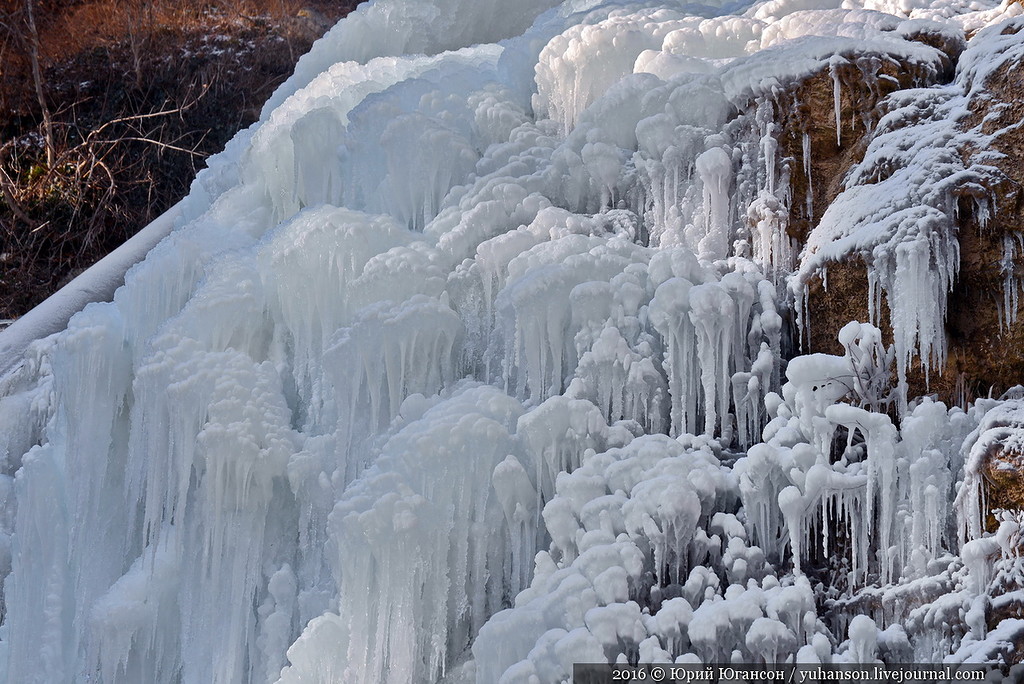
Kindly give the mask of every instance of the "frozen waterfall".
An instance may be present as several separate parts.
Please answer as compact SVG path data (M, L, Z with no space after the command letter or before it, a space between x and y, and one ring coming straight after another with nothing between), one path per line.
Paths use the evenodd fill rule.
M130 271L111 302L90 304L60 333L34 342L17 369L0 379L0 573L3 577L0 680L13 683L298 684L337 682L555 683L570 680L573 662L786 663L1000 661L1024 627L1018 618L987 625L987 608L1022 600L1021 513L987 508L980 463L988 448L1024 425L1020 394L959 407L907 395L910 368L940 369L945 357L946 297L958 273L957 201L970 196L978 213L998 210L984 190L998 180L982 130L958 125L988 73L1024 53L1020 4L870 0L739 0L714 7L662 0L381 0L363 4L316 43L250 129L241 132L195 181L173 231ZM805 354L808 286L851 253L868 267L870 319L841 327L837 354ZM828 83L828 144L866 146L828 210L813 218L812 138L783 106L786 91L818 75ZM889 96L876 119L843 119L852 74ZM1016 306L1016 279L1007 274L1006 300ZM797 215L812 228L804 237L789 228Z

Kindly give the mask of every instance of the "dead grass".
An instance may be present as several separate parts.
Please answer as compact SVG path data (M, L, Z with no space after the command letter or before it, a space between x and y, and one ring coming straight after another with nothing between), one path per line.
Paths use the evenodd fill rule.
M223 0L200 3L129 0L84 0L36 1L35 13L44 99L52 119L53 152L48 160L41 106L34 87L24 32L23 0L0 2L0 195L0 319L18 317L66 281L104 255L183 196L204 159L219 150L234 133L255 119L263 102L290 73L297 59L325 29L353 7L324 2Z

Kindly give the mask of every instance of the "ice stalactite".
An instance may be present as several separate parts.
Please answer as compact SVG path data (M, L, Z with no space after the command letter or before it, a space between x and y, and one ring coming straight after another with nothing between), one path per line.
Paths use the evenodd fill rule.
M571 472L580 466L586 452L631 439L631 433L621 425L610 431L600 410L589 401L561 396L551 398L521 418L521 424L517 428L535 471L534 483L536 488L537 500L536 511L539 516L542 505L554 495L557 475L562 472Z
M672 398L671 419L673 434L683 434L697 429L697 381L696 332L689 315L689 293L694 285L688 280L679 277L667 280L659 286L650 309L652 322L663 338L667 347L665 364L669 374L669 390Z
M704 207L706 226L706 234L700 241L698 246L700 258L711 261L725 258L728 254L730 243L729 185L732 177L732 163L728 151L720 147L713 147L696 158L696 169L704 188Z
M905 387L907 370L913 357L919 357L927 379L930 368L941 368L945 365L947 345L944 327L947 310L947 298L959 268L959 244L952 235L945 216L919 216L914 219L919 227L936 220L939 225L933 230L924 229L917 237L899 244L895 250L895 265L883 256L875 262L877 273L873 284L886 292L896 339L896 358L901 388ZM873 292L868 295L877 301Z
M833 85L833 102L836 136L836 147L842 147L842 131L841 102L842 86L839 68L847 63L846 59L839 55L835 55L829 61L829 70Z
M197 435L197 455L206 470L196 496L205 510L201 518L210 522L210 526L181 523L187 557L182 578L189 587L205 586L203 602L189 602L182 612L183 630L182 647L195 655L192 661L183 663L183 676L189 679L207 678L219 682L236 681L245 671L244 653L256 645L252 615L238 615L227 621L220 646L201 638L194 625L210 624L227 614L231 606L253 601L262 578L267 542L265 535L271 515L278 511L271 498L286 496L285 466L296 445L294 435L287 430L288 414L272 379L256 375L240 378L240 394L251 393L248 400L231 393L221 397L216 392L209 406L209 421ZM235 658L225 658L219 649L229 643ZM188 466L181 463L179 473L188 472ZM273 416L273 423L258 422ZM186 484L179 482L179 492ZM188 514L181 510L182 520Z
M329 526L334 557L332 563L340 590L338 607L348 635L345 674L363 681L415 681L435 679L471 639L487 617L500 606L506 579L522 570L507 567L506 560L513 537L502 510L509 498L498 499L492 488L492 471L517 449L510 432L521 409L519 403L493 388L467 386L397 432L384 446L372 469L349 488L332 511Z
M815 218L814 215L814 191L812 179L812 152L810 135L805 131L802 136L802 155L804 175L807 180L807 189L805 199L805 213L808 221L813 222Z
M492 479L495 494L499 499L509 532L509 571L507 580L510 595L517 594L528 586L531 570L531 561L536 549L539 532L540 515L536 508L536 485L519 459L511 454L494 468Z
M54 449L37 446L24 455L13 488L22 510L13 529L12 552L17 555L23 545L34 549L33 556L18 564L25 574L10 577L5 588L8 620L12 620L7 636L7 648L20 646L30 658L8 657L7 675L29 682L64 681L70 679L69 664L75 655L66 651L64 634L67 627L65 597L68 533L68 522L60 511L47 503L60 498L64 494L59 484L59 464L54 463ZM40 644L48 644L44 651L36 650Z
M176 605L176 595L180 590L178 574L181 570L181 561L174 552L177 541L174 532L168 531L160 540L156 548L146 548L126 572L93 604L88 618L90 630L96 637L91 647L103 681L116 681L120 678L150 681L168 681L167 674L178 670L175 653L180 647L180 632L161 620L161 616L172 615Z
M372 259L396 246L409 244L412 240L409 233L385 217L373 217L326 205L302 213L273 231L263 242L258 259L266 276L269 298L280 323L278 329L282 344L290 348L297 405L308 407L305 419L312 423L320 417L326 397L319 368L319 360L335 331L350 320L354 313L374 300L357 298L355 282L364 272Z
M707 283L693 287L689 292L690 307L689 316L696 331L697 356L704 399L704 433L713 434L719 424L724 428L729 405L729 397L732 357L730 353L734 331L735 303L726 290L714 284Z
M575 331L570 329L571 319L568 297L575 286L602 276L609 279L624 268L629 262L605 247L603 241L590 240L582 236L572 236L555 242L543 244L527 253L532 257L529 272L522 277L515 277L516 261L510 264L510 282L497 297L496 306L505 323L506 348L504 361L506 382L514 382L518 392L536 402L562 392L567 373L573 371L578 360L572 343ZM533 305L540 293L557 292L562 293L551 306L538 310ZM526 254L516 258L526 271Z
M35 506L46 506L45 499L25 505L33 529L21 529L13 553L19 553L23 545L43 531L43 514L57 524L57 538L39 537L37 544L65 543L68 555L83 555L83 561L72 568L66 563L37 568L52 592L62 585L74 588L70 592L60 589L49 597L47 605L36 607L48 615L49 629L68 629L74 621L87 622L92 605L122 573L120 555L135 552L123 533L129 519L121 502L105 493L123 490L126 459L108 460L109 453L123 453L128 438L126 421L131 392L129 369L110 351L123 349L124 324L96 306L79 316L69 328L67 346L50 361L60 370L54 377L55 401L71 401L80 392L84 392L83 422L78 422L73 415L61 411L53 418L62 424L65 438L26 454L25 466L36 471L63 466L78 474L61 492L64 504L46 513ZM75 657L97 645L79 632L77 637L44 658L67 676L73 672ZM27 682L38 675L27 662L21 671ZM92 382L83 388L68 381L75 377L89 377ZM115 548L121 553L91 554L89 548ZM15 492L28 484L23 476L14 478ZM106 463L101 469L87 467L92 460ZM45 676L60 677L57 669L50 668ZM31 638L23 647L30 648Z
M346 482L354 478L364 465L348 457L353 444L384 429L399 413L403 401L412 394L433 395L454 379L453 348L462 330L461 321L448 306L445 294L439 299L416 295L399 305L387 301L366 307L345 326L337 330L321 355L327 364L325 370L337 415L338 468L344 473Z
M1008 329L1017 321L1020 290L1024 287L1016 272L1015 262L1018 254L1024 252L1024 234L1017 232L1003 236L1003 255L1000 265L1003 275L1003 294L1002 305L998 310L1000 329Z
M650 359L634 352L618 328L609 326L603 329L599 337L588 350L582 354L574 380L567 390L567 394L589 399L599 406L606 420L612 422L623 419L633 420L647 431L660 432L663 425L667 392L663 377Z
M748 219L753 226L752 234L753 260L778 283L783 274L790 271L795 259L795 254L792 244L792 240L787 233L788 213L778 199L773 195L760 195L749 207L747 213Z

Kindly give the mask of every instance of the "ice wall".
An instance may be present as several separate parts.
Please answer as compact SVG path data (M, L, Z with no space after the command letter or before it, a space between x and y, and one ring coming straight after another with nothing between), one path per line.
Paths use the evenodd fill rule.
M1008 402L981 402L968 410L905 397L904 372L911 359L941 360L944 301L959 260L950 197L991 177L983 153L964 161L962 145L985 141L954 123L988 68L1021 50L1016 34L997 24L968 45L954 83L937 85L964 30L1016 14L1017 8L916 9L778 0L717 8L658 2L366 3L315 45L251 129L241 132L196 180L176 230L131 271L111 303L89 305L60 334L36 343L0 397L0 570L5 576L0 671L7 682L558 682L576 661L830 662L964 660L971 648L996 661L1015 632L1010 621L989 633L985 611L1019 578L1019 517L1000 511L998 533L987 533L977 462ZM785 154L779 94L814 76L831 77L840 103L846 65L873 79L885 60L907 70L915 88L893 95L845 189L802 246L786 227L811 197L794 197L792 177L810 168L810 142L799 159ZM802 286L835 259L869 253L874 320L842 328L842 355L796 355ZM888 298L894 344L877 327L882 294ZM849 134L837 108L827 113L841 145ZM933 45L911 39L925 30L944 38Z

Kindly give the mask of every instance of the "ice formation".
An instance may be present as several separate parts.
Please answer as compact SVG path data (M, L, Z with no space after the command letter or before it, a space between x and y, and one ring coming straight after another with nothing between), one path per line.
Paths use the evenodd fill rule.
M563 682L577 661L787 663L1006 661L1024 626L1011 612L1022 600L1022 513L989 507L981 468L992 448L1024 450L1024 399L1017 393L960 407L908 396L908 368L942 368L947 294L959 271L958 206L969 200L977 217L997 212L990 189L1001 180L986 144L1002 133L965 124L989 74L1024 57L1020 4L773 0L695 6L651 0L498 2L383 0L362 5L316 44L262 112L197 178L174 231L132 269L110 303L88 305L62 332L34 343L17 369L0 380L0 571L4 578L0 669L6 682L302 683L327 682ZM852 257L868 269L870 321L849 323L838 333L842 354L799 354L809 322L804 303L810 281ZM813 77L827 82L833 111L816 112L840 148L865 140L862 156L823 215L815 218L811 135L783 109L786 94ZM1005 321L1017 315L1019 234L1003 244ZM866 84L881 104L869 113L850 106L852 80ZM805 240L789 230L795 216L809 223Z

